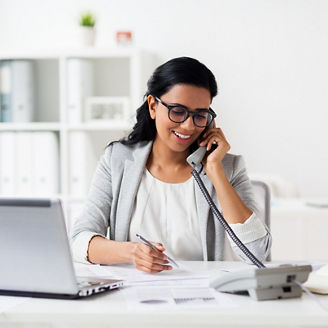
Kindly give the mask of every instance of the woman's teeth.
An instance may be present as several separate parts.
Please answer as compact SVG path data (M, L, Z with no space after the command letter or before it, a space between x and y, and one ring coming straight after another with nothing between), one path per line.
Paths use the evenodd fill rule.
M184 139L188 139L192 136L190 135L185 135L178 133L174 131L175 135L177 135L179 138Z

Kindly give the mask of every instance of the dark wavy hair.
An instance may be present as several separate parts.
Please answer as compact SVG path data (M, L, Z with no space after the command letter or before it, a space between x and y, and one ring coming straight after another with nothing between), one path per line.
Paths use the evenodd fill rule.
M205 88L210 92L211 100L217 95L217 83L213 74L206 66L195 59L188 57L180 57L172 59L158 67L147 82L147 91L144 97L145 100L141 107L138 108L136 112L136 122L131 133L130 133L126 139L121 139L120 142L126 145L131 145L141 141L150 141L155 139L156 131L155 121L150 116L147 96L151 95L159 97L166 93L173 87L178 84L186 84Z

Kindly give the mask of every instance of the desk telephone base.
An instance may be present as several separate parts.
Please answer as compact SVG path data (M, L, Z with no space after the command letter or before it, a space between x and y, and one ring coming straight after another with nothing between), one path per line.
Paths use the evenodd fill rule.
M302 283L306 281L313 268L309 265L302 265L298 266L288 265L284 265L279 267L249 268L223 274L210 280L210 286L221 292L227 292L241 294L249 294L254 300L271 300L276 299L301 297L302 293L302 289L295 281Z

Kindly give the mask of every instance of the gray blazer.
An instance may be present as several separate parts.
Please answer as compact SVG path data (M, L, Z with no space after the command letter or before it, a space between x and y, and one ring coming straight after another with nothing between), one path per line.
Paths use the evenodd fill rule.
M127 241L130 222L137 192L146 163L152 148L152 142L141 142L131 146L125 146L118 141L107 147L97 166L91 185L87 200L81 214L76 220L71 233L72 242L82 231L89 231L106 236L108 227L110 239L118 241ZM199 188L195 183L196 206L199 218L200 234L202 243L204 260L223 260L225 232L218 220L214 218L209 206ZM222 163L227 177L247 207L256 213L257 209L253 199L251 186L242 157L226 153ZM268 254L271 246L271 236L266 226L266 235L246 244L258 259L264 260ZM212 183L203 170L200 176L219 210L221 208ZM233 247L234 252L244 261L249 262L237 247Z

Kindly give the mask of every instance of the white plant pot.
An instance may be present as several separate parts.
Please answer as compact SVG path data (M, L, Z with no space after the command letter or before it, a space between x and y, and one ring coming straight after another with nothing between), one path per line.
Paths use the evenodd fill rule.
M95 45L96 33L95 29L92 27L90 27L80 26L80 42L82 46L87 47L91 47Z

